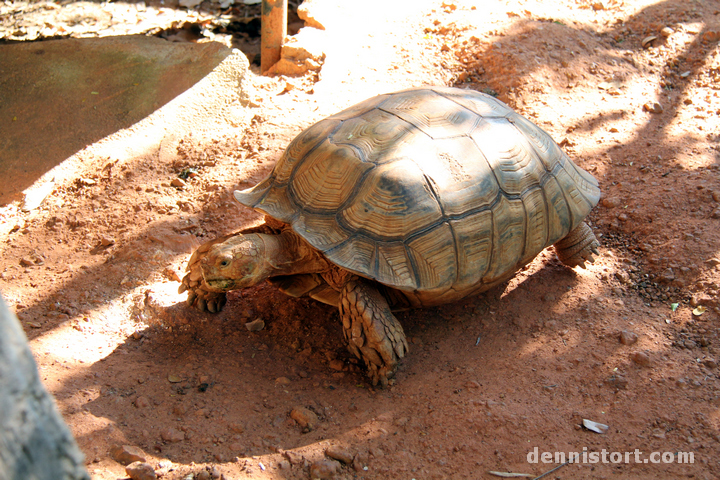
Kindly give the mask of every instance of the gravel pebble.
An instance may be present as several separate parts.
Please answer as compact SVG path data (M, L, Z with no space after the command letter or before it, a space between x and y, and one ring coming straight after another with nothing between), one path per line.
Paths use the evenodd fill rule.
M127 445L117 445L110 448L110 455L114 460L123 465L128 465L135 462L146 462L146 454L140 448Z
M156 480L157 477L154 470L151 465L143 462L134 462L125 467L126 474L133 480Z
M659 114L663 113L664 109L661 104L660 104L656 102L648 102L643 105L643 110L650 113Z
M355 457L353 461L353 466L354 470L360 472L365 470L368 465L369 461L369 456L364 453L358 453Z
M332 370L341 371L343 370L345 365L343 361L339 359L335 359L329 362L329 366Z
M310 478L315 479L333 479L340 470L341 466L339 462L329 459L324 459L314 462L310 467Z
M622 203L621 199L617 197L605 197L607 198L603 198L601 202L603 207L608 208L615 208L619 207Z
M161 432L161 437L164 441L172 443L176 443L185 440L185 433L175 428L169 427Z
M613 375L606 379L606 383L611 386L618 389L623 389L627 388L628 382L626 378L621 375Z
M620 332L619 339L620 343L624 345L632 345L638 341L638 335L633 332L627 330L623 330Z
M703 364L707 367L712 369L717 368L718 365L716 361L712 358L707 358L703 360Z
M251 322L247 322L245 325L248 331L253 332L260 331L264 329L265 327L265 322L261 319L257 319Z
M632 361L638 365L646 367L651 365L651 360L649 355L645 352L635 352L631 357Z
M327 448L325 452L327 456L331 458L339 461L345 464L351 464L354 458L354 454L347 448L343 446L334 445Z
M295 420L300 426L309 431L314 429L318 424L319 420L316 414L310 410L301 406L297 406L293 408L290 414L291 418Z

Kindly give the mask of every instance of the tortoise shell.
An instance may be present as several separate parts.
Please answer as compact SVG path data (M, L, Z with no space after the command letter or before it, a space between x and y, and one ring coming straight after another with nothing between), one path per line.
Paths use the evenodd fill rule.
M474 91L454 88L434 87L412 89L374 97L310 126L291 142L269 177L251 189L234 193L240 202L292 226L293 230L337 266L396 289L438 299L437 303L479 291L503 281L547 247L561 239L577 226L599 201L600 191L594 177L574 164L547 133L492 96Z

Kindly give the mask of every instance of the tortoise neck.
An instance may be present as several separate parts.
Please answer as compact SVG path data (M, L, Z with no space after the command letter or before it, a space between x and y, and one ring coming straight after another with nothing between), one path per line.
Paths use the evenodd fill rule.
M270 271L269 277L292 275L306 273L320 273L329 269L330 265L325 258L290 229L287 229L276 235L260 234L259 237L263 240L265 253L264 257Z

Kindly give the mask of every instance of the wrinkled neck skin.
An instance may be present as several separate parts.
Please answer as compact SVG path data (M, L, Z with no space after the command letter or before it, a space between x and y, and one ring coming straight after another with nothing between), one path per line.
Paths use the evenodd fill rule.
M264 255L261 255L265 263L263 270L267 272L266 278L307 273L318 273L327 271L331 266L327 260L306 242L288 228L277 235L258 234L258 239L264 249Z

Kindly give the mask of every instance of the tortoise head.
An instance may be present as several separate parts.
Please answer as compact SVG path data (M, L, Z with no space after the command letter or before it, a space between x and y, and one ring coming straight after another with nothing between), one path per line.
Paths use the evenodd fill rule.
M201 261L201 268L206 285L211 290L221 292L257 285L269 277L273 269L272 265L268 262L265 241L260 234L242 234L231 237L224 242L213 245L204 256Z

